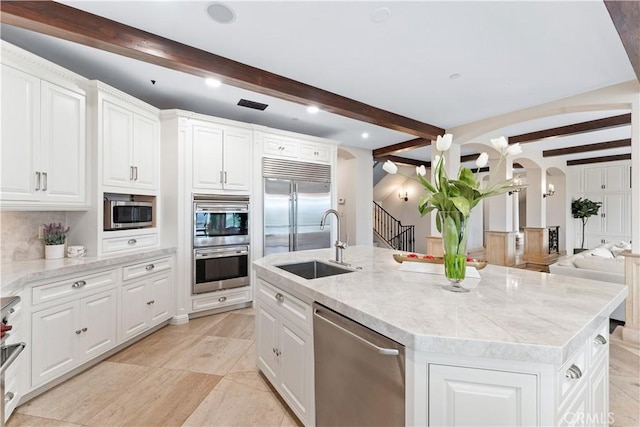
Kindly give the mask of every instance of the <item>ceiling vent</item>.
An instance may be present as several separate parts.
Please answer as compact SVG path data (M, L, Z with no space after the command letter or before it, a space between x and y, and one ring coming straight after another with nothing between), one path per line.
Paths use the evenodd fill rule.
M268 106L268 104L265 104L249 100L243 99L241 99L238 103L237 105L245 107L262 111L266 109Z

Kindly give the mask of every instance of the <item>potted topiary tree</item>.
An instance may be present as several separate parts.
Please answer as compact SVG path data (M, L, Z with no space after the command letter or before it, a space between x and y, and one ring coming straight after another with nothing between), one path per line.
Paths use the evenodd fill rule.
M584 239L586 223L591 216L597 215L600 208L603 202L595 202L590 200L586 198L579 198L572 201L571 207L573 219L574 218L580 219L582 223L582 230L581 249L574 249L574 254L586 250L584 247Z

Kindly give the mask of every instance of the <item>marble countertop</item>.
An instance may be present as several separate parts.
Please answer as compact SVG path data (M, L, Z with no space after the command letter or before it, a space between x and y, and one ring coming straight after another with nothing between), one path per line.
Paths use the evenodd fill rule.
M151 258L173 255L177 249L173 247L169 247L119 255L99 257L66 258L50 260L40 259L34 260L9 262L0 264L0 279L2 296L14 295L22 290L25 284L36 281L55 278L69 274L80 273L89 270L103 268L126 263L133 263Z
M269 255L252 263L257 275L308 302L316 301L417 351L545 363L561 364L590 337L624 299L629 290L623 285L490 265L479 271L482 279L467 279L462 283L472 291L467 293L454 293L441 288L448 283L445 276L402 271L392 257L393 250L362 246L344 250L344 261L362 269L351 273L310 280L306 280L274 266L314 259L326 261L334 256L334 249L326 249Z

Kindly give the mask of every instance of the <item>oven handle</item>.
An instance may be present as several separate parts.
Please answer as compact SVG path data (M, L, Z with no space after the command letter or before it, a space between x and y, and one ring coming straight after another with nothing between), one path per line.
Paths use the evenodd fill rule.
M196 251L195 256L196 258L201 259L221 258L238 255L248 255L248 250L230 251L226 250L222 252L214 251L203 252Z
M202 212L213 213L249 213L248 205L208 205L196 204L195 209L196 213Z
M24 349L26 345L23 341L20 343L2 347L2 352L6 351L10 353L9 357L6 359L0 368L0 375L4 374L6 370L16 359ZM11 350L12 348L16 348L12 351Z

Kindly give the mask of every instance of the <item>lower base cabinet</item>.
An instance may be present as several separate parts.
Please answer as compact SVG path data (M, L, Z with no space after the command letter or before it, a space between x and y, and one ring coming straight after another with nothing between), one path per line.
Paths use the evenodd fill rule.
M46 309L34 312L32 316L32 335L31 352L32 356L31 387L37 387L69 371L84 362L114 347L117 343L116 328L117 312L116 289L112 289Z
M122 286L122 307L121 340L126 340L160 323L170 317L169 307L171 284L170 276L166 274L161 274L151 277Z
M313 379L314 375L313 358L313 341L311 331L307 324L292 321L285 313L287 309L278 304L286 305L290 301L295 301L295 306L306 305L310 310L310 306L283 291L279 291L273 301L260 297L256 300L257 346L258 366L305 426L315 424L313 392Z

